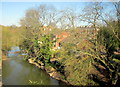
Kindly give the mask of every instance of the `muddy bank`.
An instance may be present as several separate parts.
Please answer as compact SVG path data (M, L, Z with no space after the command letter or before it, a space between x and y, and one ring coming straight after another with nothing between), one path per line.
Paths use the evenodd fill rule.
M7 60L7 56L6 55L2 55L2 60Z
M2 70L2 81L4 84L5 85L66 85L66 83L62 81L60 81L60 78L57 78L58 74L54 72L56 71L52 69L51 68L53 67L49 67L45 68L44 66L46 66L41 61L37 61L37 63L35 62L31 59L30 59L27 61L24 60L24 56L27 54L20 53L18 47L14 47L8 52L7 56L2 56L4 57L3 60L6 60L2 62L2 66L4 67ZM52 78L52 76L56 78L57 79ZM29 63L26 62L30 61L29 62ZM31 65L32 63L34 65ZM31 64L29 64L30 62ZM49 75L48 73L49 71ZM59 77L61 77L60 75ZM38 67L35 67L36 66ZM38 69L39 68L41 69Z
M49 75L51 77L57 80L59 80L66 83L68 85L72 85L67 81L65 80L63 75L60 73L56 71L56 69L50 66L45 67L43 63L41 61L37 61L37 63L33 61L35 60L33 59L28 59L28 61L29 63L34 65L39 68L46 71Z

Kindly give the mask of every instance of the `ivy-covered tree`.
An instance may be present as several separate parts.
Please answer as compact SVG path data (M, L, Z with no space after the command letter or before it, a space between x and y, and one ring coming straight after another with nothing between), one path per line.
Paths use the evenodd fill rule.
M50 35L46 35L42 36L40 41L38 41L38 42L40 46L40 50L39 50L41 58L46 62L44 63L49 63L50 61L51 56L52 58L52 53L53 41Z
M96 74L91 75L93 80L98 83L99 83L99 85L103 86L107 85L105 86L117 86L119 84L120 80L120 58L119 60L120 56L120 51L119 53L120 47L120 43L119 39L120 37L116 35L119 35L120 33L120 32L116 30L120 30L119 29L119 27L115 25L117 25L117 22L114 23L113 22L111 26L113 27L108 26L100 28L102 29L98 32L97 41L99 46L103 46L102 47L101 51L99 48L99 52L95 52L96 54L96 56L94 58L94 62L93 64L96 69L99 72ZM118 54L115 53L117 52ZM116 31L116 33L114 32ZM106 51L103 51L104 50Z

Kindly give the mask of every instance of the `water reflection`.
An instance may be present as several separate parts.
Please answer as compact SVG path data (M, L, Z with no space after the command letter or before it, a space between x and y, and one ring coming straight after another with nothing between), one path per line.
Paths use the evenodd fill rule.
M26 61L21 58L21 56L12 55L11 59L9 60L7 60L3 61L3 68L2 72L3 78L3 83L6 85L26 85L30 84L32 85L36 84L43 85L65 85L64 83L54 79L50 77L49 76L46 72L40 69L39 69L33 65L30 64ZM14 48L13 47L14 50L12 51L9 52L16 52L14 51L15 50L16 50L19 51L19 50L17 47L16 49ZM10 56L11 56L11 54L7 54Z
M4 67L2 71L3 71L3 83L7 85L24 85L33 84L31 83L30 82L30 81L39 83L41 85L59 85L59 82L56 80L48 76L45 71L39 69L33 65L29 64L25 61L20 59L16 60L13 59L9 60L3 61L3 67Z
M12 46L10 51L8 51L8 57L17 56L20 54L14 52L19 52L20 50L20 48L16 46L13 47Z

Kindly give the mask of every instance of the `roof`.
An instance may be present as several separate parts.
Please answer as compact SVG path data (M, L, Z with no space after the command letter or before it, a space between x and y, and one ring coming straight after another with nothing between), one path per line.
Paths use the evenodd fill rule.
M56 34L56 38L58 38L58 41L56 42L60 42L69 36L70 35L66 32L62 32L61 34L57 35Z

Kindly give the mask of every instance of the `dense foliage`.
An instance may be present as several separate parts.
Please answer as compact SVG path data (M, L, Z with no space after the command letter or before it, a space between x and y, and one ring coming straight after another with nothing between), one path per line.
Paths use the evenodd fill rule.
M94 62L93 64L98 72L97 73L92 75L93 80L98 83L99 83L99 85L103 86L107 85L108 86L119 85L120 79L120 58L119 60L120 56L120 52L119 54L120 46L120 38L119 34L120 36L119 25L117 23L118 22L112 23L111 26L101 27L101 29L98 33L98 35L97 42L98 42L97 46L103 46L97 50L99 51L93 52L96 53L97 57L94 57Z
M7 51L11 49L12 46L20 46L18 45L22 44L22 42L24 38L21 36L25 36L24 35L25 30L23 28L19 27L14 27L10 26L6 27L4 26L0 26L0 29L2 29L2 49L3 55L6 55Z
M20 47L22 52L26 54L25 56L26 60L32 59L35 63L42 62L41 65L51 69L51 66L53 70L58 72L63 75L64 80L73 85L80 85L85 86L89 85L93 86L96 85L105 86L109 86L118 85L120 81L120 47L120 26L117 20L113 21L115 22L110 22L110 20L105 20L103 15L101 13L102 8L99 3L93 3L90 9L85 9L89 7L86 7L84 10L85 13L81 15L75 15L75 11L68 9L69 10L64 10L57 13L56 9L52 7L48 8L47 6L41 5L39 7L32 9L28 9L26 13L24 18L20 21L21 25L22 26L18 28L8 27L3 27L2 25L3 31L3 37L2 44L3 48L2 49L3 53L6 53L13 46L18 46ZM87 22L90 24L92 24L91 27L77 27L75 22L79 20ZM53 49L53 48L57 41L60 45L59 49ZM97 24L101 21L99 20L107 22L106 23L108 24L101 24L103 25ZM68 35L68 36L61 35L60 36L61 32L69 34ZM54 37L59 36L59 38L54 39L56 38ZM59 26L57 28L57 25L61 25ZM60 13L59 17L58 13Z

